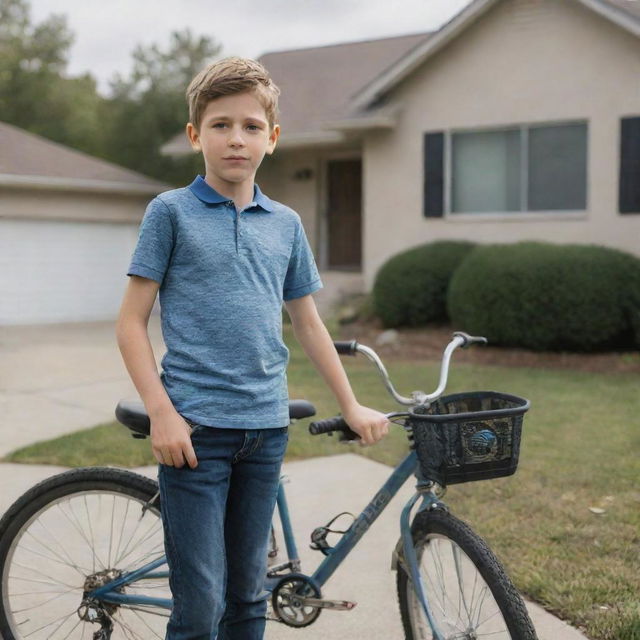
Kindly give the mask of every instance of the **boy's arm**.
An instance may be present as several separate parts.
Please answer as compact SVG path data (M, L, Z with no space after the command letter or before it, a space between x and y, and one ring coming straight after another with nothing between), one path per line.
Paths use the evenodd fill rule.
M388 421L382 413L363 406L357 402L331 337L318 313L312 295L308 295L284 302L291 319L295 336L336 397L344 418L352 430L360 435L362 445L373 444L388 434Z
M151 422L151 441L153 454L160 463L170 466L183 467L185 460L192 468L198 465L190 438L190 427L175 409L163 386L158 373L153 351L148 334L148 322L159 287L159 283L153 280L131 275L122 303L117 323L116 332L118 344L127 370L148 412Z

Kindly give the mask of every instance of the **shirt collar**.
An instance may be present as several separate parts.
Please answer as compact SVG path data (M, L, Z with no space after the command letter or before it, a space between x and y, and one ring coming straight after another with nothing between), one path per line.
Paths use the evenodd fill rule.
M230 199L220 194L207 183L202 175L198 175L188 187L194 195L203 202L210 204L219 204L229 202ZM254 195L253 202L246 207L248 209L259 207L268 212L273 211L273 202L261 192L257 184L254 184Z

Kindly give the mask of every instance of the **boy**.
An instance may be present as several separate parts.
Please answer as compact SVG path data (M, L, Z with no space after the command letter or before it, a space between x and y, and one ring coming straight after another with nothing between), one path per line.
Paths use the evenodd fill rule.
M174 604L166 635L169 640L260 640L264 633L267 594L263 591L269 530L275 504L281 464L288 438L287 349L282 341L281 308L284 299L296 337L333 392L347 421L365 445L377 442L389 431L385 415L357 403L327 330L318 315L311 294L322 286L298 213L264 196L253 180L264 155L273 153L281 129L276 123L278 90L262 65L250 59L228 58L207 67L193 79L187 91L190 120L185 129L193 149L203 153L206 172L188 187L165 192L154 199L147 208L128 274L130 278L118 321L117 336L125 364L151 418L151 447L157 460L165 541ZM167 350L159 377L147 332L148 319L158 290L160 294L162 328Z

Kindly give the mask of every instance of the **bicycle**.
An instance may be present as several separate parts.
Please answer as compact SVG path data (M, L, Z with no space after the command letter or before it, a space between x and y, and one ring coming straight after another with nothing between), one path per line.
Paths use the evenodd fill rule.
M352 610L356 603L323 599L322 588L411 474L417 476L416 492L403 508L400 523L401 534L393 554L400 614L407 640L475 640L487 636L492 639L537 640L523 601L492 551L470 527L452 515L442 500L447 484L511 475L517 468L523 416L530 402L516 396L493 392L477 392L444 396L450 360L456 348L486 341L457 331L443 353L438 387L430 394L415 390L408 398L397 393L379 356L371 349L354 341L333 343L341 355L363 354L377 366L389 394L410 410L389 413L386 418L405 429L411 445L410 451L333 547L327 541L333 521L311 532L312 546L326 556L311 576L302 573L282 479L278 491L277 505L288 561L269 567L264 586L270 594L272 619L298 629L313 624L323 610ZM49 638L83 638L88 631L94 640L163 637L171 602L163 543L160 500L156 481L122 469L97 467L70 470L37 484L16 501L0 521L0 632L5 640ZM120 402L115 415L139 438L148 437L150 424L142 403ZM357 439L341 416L309 424L312 435L337 432L344 441ZM315 415L315 407L306 401L290 402L291 421ZM270 555L278 551L272 536ZM410 513L421 499L413 519Z

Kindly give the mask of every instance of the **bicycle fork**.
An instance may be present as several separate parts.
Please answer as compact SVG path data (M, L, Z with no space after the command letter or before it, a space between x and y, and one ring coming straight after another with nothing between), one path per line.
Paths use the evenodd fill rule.
M437 508L442 505L437 496L431 490L423 491L418 490L409 500L404 507L400 517L401 539L401 549L396 548L392 564L400 560L398 551L401 551L405 566L409 569L409 575L414 590L434 635L433 640L446 640L441 634L437 627L426 596L424 583L419 571L418 561L414 546L410 521L410 512L420 497L423 501L417 512Z

